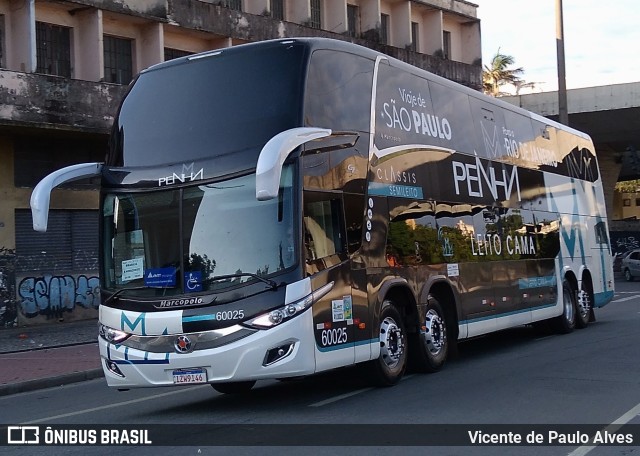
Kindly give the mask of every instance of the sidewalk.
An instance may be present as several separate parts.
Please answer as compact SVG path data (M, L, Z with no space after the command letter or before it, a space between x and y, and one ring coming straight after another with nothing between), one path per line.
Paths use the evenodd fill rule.
M65 323L52 323L48 325L6 329L0 330L0 396L56 386L97 378L103 376L97 342L97 319Z

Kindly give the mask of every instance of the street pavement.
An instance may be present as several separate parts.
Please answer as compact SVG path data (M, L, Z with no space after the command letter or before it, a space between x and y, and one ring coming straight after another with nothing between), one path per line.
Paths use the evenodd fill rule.
M0 396L57 386L97 378L103 376L97 342L98 332L97 319L57 323L40 326L0 329Z

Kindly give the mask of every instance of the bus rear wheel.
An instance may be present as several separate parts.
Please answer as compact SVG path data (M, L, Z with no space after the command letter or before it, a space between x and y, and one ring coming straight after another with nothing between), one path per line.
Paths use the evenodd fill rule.
M577 308L575 300L575 293L574 289L566 279L563 283L563 313L551 320L552 327L557 332L561 334L566 334L572 332L576 326L576 312Z
M378 359L371 361L370 368L374 383L379 386L391 386L399 382L405 372L407 363L407 336L402 316L391 300L385 300L381 308L379 333L380 345L380 354Z
M249 392L253 387L257 381L243 381L239 382L215 383L210 385L217 391L224 394L240 394Z
M410 352L412 368L416 371L421 372L430 373L439 371L443 366L447 358L449 346L446 322L443 310L439 303L433 296L429 296L426 311L425 318L419 332L412 335Z
M586 290L583 289L578 292L576 310L577 308L576 317L576 328L580 329L584 328L588 325L590 318L592 310L592 303L591 294L588 289Z

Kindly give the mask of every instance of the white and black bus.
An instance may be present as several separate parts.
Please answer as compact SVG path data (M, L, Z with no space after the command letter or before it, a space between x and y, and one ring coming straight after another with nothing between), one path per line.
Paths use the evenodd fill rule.
M45 178L34 191L31 202L35 229L45 230L51 189L64 181L97 174L101 179L101 261L100 352L108 385L121 388L210 383L220 392L246 392L260 379L302 376L364 362L373 381L384 386L397 383L410 363L416 371L438 371L456 341L514 326L548 321L561 333L584 327L594 318L594 308L607 304L613 297L613 275L602 185L593 145L586 135L351 42L322 39L286 39L237 46L168 61L143 71L131 85L115 118L107 161L67 167Z

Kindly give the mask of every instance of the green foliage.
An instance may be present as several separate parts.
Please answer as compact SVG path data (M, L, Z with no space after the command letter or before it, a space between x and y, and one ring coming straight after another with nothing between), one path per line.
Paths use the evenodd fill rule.
M631 180L629 181L625 181L617 182L615 186L615 191L623 193L637 193L640 188L640 180Z

